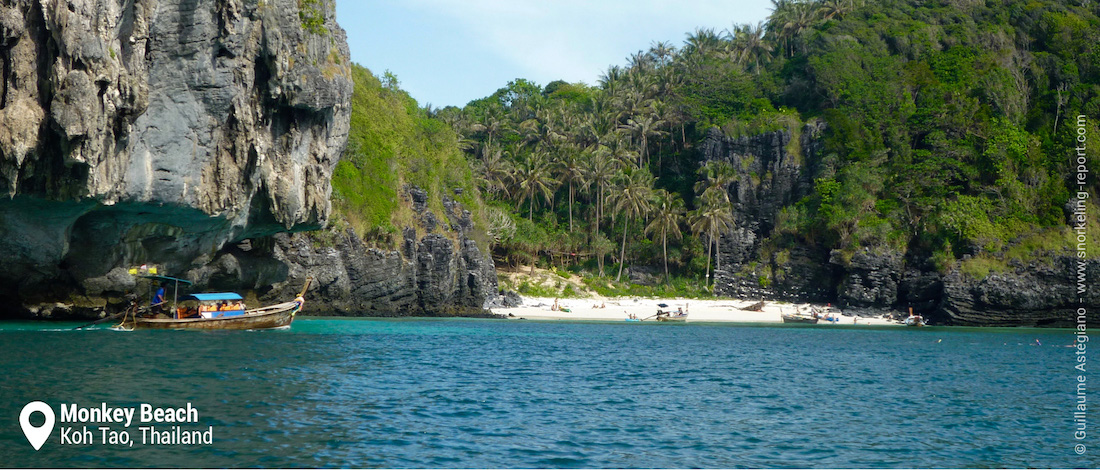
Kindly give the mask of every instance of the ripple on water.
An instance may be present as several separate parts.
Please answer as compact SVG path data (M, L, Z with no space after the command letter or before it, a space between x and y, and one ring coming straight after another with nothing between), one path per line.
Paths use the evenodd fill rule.
M1054 346L1065 333L1029 330L936 329L931 331L745 327L712 324L650 329L640 325L454 320L303 320L288 331L247 333L40 331L21 326L0 330L0 349L26 353L0 357L0 368L8 372L0 396L8 410L35 399L175 405L191 402L201 413L200 425L216 427L213 447L131 450L56 448L49 452L28 452L13 429L0 429L0 453L19 465L82 467L125 466L581 467L1045 467L1096 466L1099 462L1076 461L1059 445L1070 397L1057 384L1067 381L1064 348L1026 346L1037 338Z

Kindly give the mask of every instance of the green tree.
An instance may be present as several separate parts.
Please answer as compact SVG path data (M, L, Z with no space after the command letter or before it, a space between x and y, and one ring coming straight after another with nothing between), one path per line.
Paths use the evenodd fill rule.
M732 207L720 189L716 187L710 187L703 193L701 207L692 212L690 229L697 235L706 235L708 241L707 254L706 279L705 283L709 288L711 276L710 270L711 244L715 247L715 257L718 257L719 240L722 233L730 232L734 226L734 222L732 214Z
M700 167L698 173L700 179L695 182L694 189L700 197L704 192L712 188L716 189L724 202L730 202L729 198L728 189L731 184L737 181L737 173L729 162L716 160L712 160Z
M474 163L474 167L482 177L481 182L483 189L490 194L495 195L508 196L507 192L513 181L514 171L514 167L508 160L504 158L502 150L498 149L488 150L483 159Z
M612 158L606 147L600 146L590 153L588 158L584 163L584 186L592 189L594 202L596 207L594 214L593 226L597 231L605 213L604 209L607 198L607 191L620 166L616 160Z
M650 137L659 137L665 133L659 129L665 122L657 117L655 113L648 109L646 113L628 118L626 123L621 128L625 130L640 144L639 160L638 164L642 165L648 162L648 149Z
M734 61L757 74L760 74L762 64L770 60L773 45L765 37L765 29L762 22L755 25L737 25L730 33L730 54Z
M662 245L662 252L666 284L669 279L668 258L667 241L669 237L676 239L682 238L682 233L679 225L683 218L684 208L683 200L678 195L669 193L665 190L659 188L655 193L655 205L652 219L645 229L646 234L655 235L659 234Z
M552 177L552 171L548 156L544 151L538 150L528 154L526 159L516 166L516 175L515 180L518 185L517 191L519 195L518 204L522 205L525 200L529 203L528 221L532 221L534 203L537 196L541 196L549 202L553 196L554 191L560 183Z
M629 231L631 218L639 218L644 216L652 209L653 189L654 178L646 168L626 168L617 177L616 191L612 197L614 209L624 217L623 236L622 246L620 254L620 265L616 280L620 281L625 259L625 251L627 236Z
M573 207L575 195L575 187L583 183L585 175L583 160L581 153L574 145L567 145L559 148L558 158L555 164L555 168L558 179L561 183L568 186L568 202L569 224L569 231L573 232Z

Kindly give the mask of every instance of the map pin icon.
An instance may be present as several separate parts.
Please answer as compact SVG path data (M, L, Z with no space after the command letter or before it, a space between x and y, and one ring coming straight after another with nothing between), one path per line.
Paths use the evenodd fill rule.
M27 439L36 451L40 449L52 433L53 428L55 421L55 417L54 413L49 405L40 401L33 401L24 406L20 414L19 419L21 427ZM35 412L39 412L44 415L45 420L42 426L35 426L30 423L30 415Z

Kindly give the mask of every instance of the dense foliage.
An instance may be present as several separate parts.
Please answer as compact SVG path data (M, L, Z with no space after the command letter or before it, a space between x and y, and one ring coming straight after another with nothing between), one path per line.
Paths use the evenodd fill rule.
M352 101L351 128L346 152L334 171L332 180L334 205L337 210L337 223L348 222L365 240L395 247L399 227L418 227L411 209L403 194L407 184L419 187L428 193L428 208L437 214L439 220L445 220L442 197L447 196L459 201L474 213L475 219L483 224L481 204L469 165L459 149L457 136L444 122L429 117L430 111L419 107L415 100L398 87L397 78L388 72L380 79L361 66L353 65L352 72L355 85Z
M782 210L769 244L808 244L824 251L884 245L918 259L933 260L940 270L954 269L963 257L1004 263L1005 255L1030 256L1010 248L1026 243L1040 253L1072 246L1063 208L1072 195L1070 158L1080 131L1092 142L1100 142L1100 23L1095 2L1036 0L947 1L773 0L773 12L764 24L734 26L729 31L695 30L680 48L661 42L631 56L626 66L611 66L595 86L557 82L542 87L519 78L485 99L434 113L459 132L485 195L511 213L511 231L498 238L498 253L510 261L544 260L556 264L592 263L590 268L604 272L604 259L667 266L673 272L702 279L708 277L713 239L730 228L729 171L713 164L700 168L697 146L708 128L718 127L733 137L786 128L795 133L811 118L825 121L824 155L804 167L813 170L814 194ZM1088 150L1090 172L1100 171L1100 159L1093 147ZM1078 130L1077 115L1087 116Z
M807 122L824 121L823 151L804 163L815 184L809 196L782 209L765 245L777 250L798 244L822 251L853 252L860 247L886 247L941 271L956 269L977 277L1004 268L1014 259L1043 258L1073 245L1064 207L1075 193L1073 156L1079 133L1100 144L1100 23L1095 2L1038 0L941 1L773 0L773 12L766 22L718 31L703 28L690 33L682 46L659 42L629 57L627 66L611 66L595 86L558 81L542 86L520 79L462 108L420 109L389 74L381 80L358 66L348 156L337 168L334 183L336 204L361 233L384 240L411 221L395 197L406 182L430 190L434 202L447 188L464 187L471 206L485 197L484 222L499 262L568 266L571 270L621 276L623 264L658 266L662 274L708 283L719 236L734 228L728 188L738 176L727 164L701 164L699 145L708 129L716 128L733 137L786 129L796 136ZM1093 145L1086 150L1091 174L1100 173L1100 159Z

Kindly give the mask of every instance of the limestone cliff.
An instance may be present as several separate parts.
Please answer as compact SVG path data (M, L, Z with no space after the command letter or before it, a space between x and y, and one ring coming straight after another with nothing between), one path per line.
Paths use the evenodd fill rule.
M5 314L77 313L114 301L133 285L119 267L156 262L174 274L193 267L195 260L242 239L321 227L330 213L330 175L347 139L352 85L348 72L349 56L343 30L336 24L331 2L210 0L19 0L0 4L0 191L7 196L0 201L0 301Z
M888 247L865 247L849 255L802 242L787 244L781 250L766 242L773 234L780 210L812 192L812 176L820 173L822 123L805 124L798 132L783 130L733 139L712 128L700 149L702 161L719 160L731 163L737 174L737 180L729 189L735 223L734 231L722 234L715 272L715 284L718 294L742 297L797 301L832 302L852 313L878 313L885 309L905 310L910 306L937 324L988 326L1073 326L1077 307L1085 304L1090 312L1100 307L1100 292L1093 288L1078 296L1074 277L1079 261L1066 254L1036 253L1032 261L977 278L962 273L955 267L942 274L926 259ZM1083 262L1087 280L1100 278L1100 258Z
M812 192L812 163L819 161L820 136L825 124L816 121L803 127L796 133L786 130L735 138L727 137L714 127L709 131L701 149L704 161L718 160L730 163L737 174L737 180L729 189L730 199L733 204L734 230L721 237L715 272L715 285L718 293L741 297L825 301L833 296L834 274L828 263L828 254L816 251L811 247L800 247L779 258L762 252L762 242L772 234L780 210Z
M186 276L202 285L213 285L252 294L262 303L277 302L294 296L307 276L315 277L315 284L307 298L309 315L380 316L428 315L482 315L486 299L496 292L497 280L492 260L473 239L479 231L472 222L470 212L450 198L443 197L445 213L438 218L424 204L426 192L410 186L403 194L403 203L409 203L419 216L422 235L413 227L404 228L398 250L381 249L368 246L350 229L329 228L323 231L291 234L282 233L228 246L210 258L200 260Z

